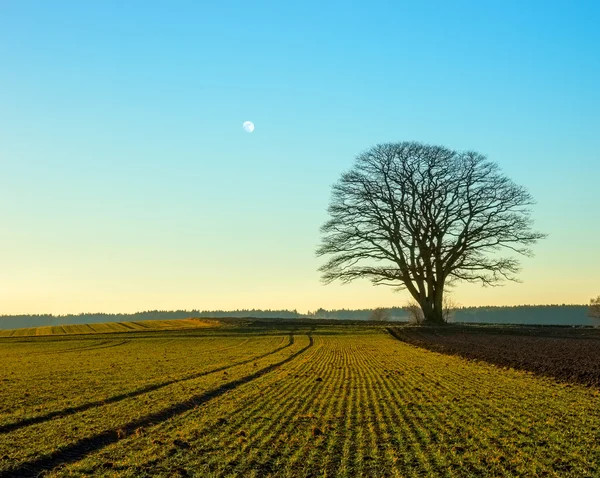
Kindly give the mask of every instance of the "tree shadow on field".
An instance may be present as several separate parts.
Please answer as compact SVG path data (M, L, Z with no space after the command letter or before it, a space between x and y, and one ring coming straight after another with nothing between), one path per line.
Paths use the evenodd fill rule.
M45 471L49 471L61 465L78 461L90 454L100 450L127 437L141 427L153 426L191 410L196 407L252 381L257 379L291 361L313 346L314 341L309 333L309 344L281 361L270 365L252 374L225 384L217 388L192 397L184 402L177 403L161 411L147 415L124 425L116 429L110 429L93 436L82 439L71 445L66 446L50 454L35 460L23 463L9 470L0 473L0 478L19 477L36 477Z
M15 422L3 425L0 425L0 434L7 433L32 425L42 423L57 418L62 418L97 407L118 402L130 398L154 391L176 383L187 381L198 378L252 362L276 353L294 344L294 336L290 333L288 343L269 352L241 361L202 372L194 373L181 378L148 385L130 392L120 394L101 400L85 403L80 405L51 412L44 415L28 418Z

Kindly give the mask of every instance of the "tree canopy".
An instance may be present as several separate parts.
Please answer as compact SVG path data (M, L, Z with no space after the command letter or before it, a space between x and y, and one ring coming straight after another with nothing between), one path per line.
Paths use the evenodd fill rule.
M332 189L332 198L328 209L329 219L321 228L322 241L317 250L317 256L328 256L328 261L320 267L323 281L329 283L335 280L349 282L359 278L368 278L376 285L388 285L401 289L407 289L421 307L427 322L443 322L443 288L457 281L479 282L485 285L496 285L505 280L516 281L520 267L518 256L532 256L530 247L546 235L532 229L530 210L535 201L524 187L517 185L502 173L496 164L477 152L459 152L440 146L434 146L413 142L379 144L358 156L352 168L344 173Z

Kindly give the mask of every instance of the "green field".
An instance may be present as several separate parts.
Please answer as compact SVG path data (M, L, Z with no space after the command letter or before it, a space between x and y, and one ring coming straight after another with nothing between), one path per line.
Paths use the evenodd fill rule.
M179 320L151 320L132 322L118 322L47 326L4 330L0 330L0 337L16 337L29 336L52 335L91 334L123 332L129 332L153 330L167 330L184 329L200 327L210 327L218 324L216 321L199 319L183 319Z
M396 340L380 327L305 325L280 322L269 327L259 324L146 330L109 334L22 336L0 337L0 476L92 476L414 476L555 476L600 477L600 398L597 390L571 384L561 384L529 374L423 350Z

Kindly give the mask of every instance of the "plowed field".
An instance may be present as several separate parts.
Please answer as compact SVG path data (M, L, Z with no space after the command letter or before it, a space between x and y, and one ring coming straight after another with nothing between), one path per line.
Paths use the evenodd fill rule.
M434 477L493 476L600 476L600 401L597 390L574 384L561 384L532 374L431 352L398 341L383 328L339 326L291 327L280 324L276 327L236 327L90 336L0 338L0 476L174 476L346 476L427 476Z
M496 326L462 326L455 325L439 327L396 327L388 329L395 337L408 343L439 352L458 355L470 359L483 360L500 366L520 369L555 378L562 381L581 383L600 388L600 329L592 328L546 327Z

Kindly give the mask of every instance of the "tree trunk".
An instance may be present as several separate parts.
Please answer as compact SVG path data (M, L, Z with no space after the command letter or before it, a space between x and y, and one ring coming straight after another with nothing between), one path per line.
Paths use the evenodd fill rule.
M424 317L425 315L424 322L425 324L434 325L444 324L445 322L443 316L443 310L432 307L426 312L424 310Z
M424 301L420 304L423 311L425 324L434 325L445 324L445 319L443 313L443 285L435 288L434 293L430 296L426 296Z

